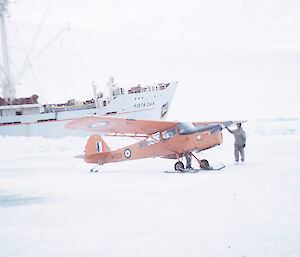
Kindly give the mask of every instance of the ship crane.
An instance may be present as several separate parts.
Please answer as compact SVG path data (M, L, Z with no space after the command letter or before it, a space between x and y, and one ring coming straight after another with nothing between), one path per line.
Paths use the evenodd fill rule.
M7 40L5 19L7 15L8 11L7 5L8 7L9 0L0 0L0 27L1 33L2 47L3 67L0 63L0 72L2 76L2 80L0 82L0 88L2 88L2 94L4 99L8 102L12 102L12 100L16 99L16 90L15 86L19 81L27 70L31 67L31 63L36 59L53 44L57 41L57 39L61 37L61 35L70 30L70 25L68 22L63 28L36 54L32 57L30 55L39 35L46 16L50 8L51 0L49 1L46 9L44 13L37 32L32 43L30 48L25 58L23 66L19 72L16 76L12 76L9 63L9 57L7 44ZM11 99L8 101L6 100Z

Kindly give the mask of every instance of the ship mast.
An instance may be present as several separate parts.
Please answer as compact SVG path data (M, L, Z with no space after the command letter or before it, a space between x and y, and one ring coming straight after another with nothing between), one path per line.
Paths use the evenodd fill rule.
M16 98L16 94L14 84L12 83L12 79L10 71L9 62L8 52L7 41L6 33L5 20L5 16L7 12L7 10L8 0L0 0L0 25L1 35L2 49L3 67L0 65L1 70L4 76L3 81L1 81L1 83L0 87L2 87L3 93L3 97L6 99L10 98L11 100Z

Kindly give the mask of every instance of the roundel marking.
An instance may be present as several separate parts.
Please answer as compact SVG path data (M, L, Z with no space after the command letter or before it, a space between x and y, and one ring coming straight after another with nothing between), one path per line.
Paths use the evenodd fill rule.
M96 128L103 127L109 124L109 122L105 121L101 121L103 122L100 122L88 125L89 128Z
M130 148L129 150L128 148L124 150L124 154L125 158L130 158L131 157L131 153Z

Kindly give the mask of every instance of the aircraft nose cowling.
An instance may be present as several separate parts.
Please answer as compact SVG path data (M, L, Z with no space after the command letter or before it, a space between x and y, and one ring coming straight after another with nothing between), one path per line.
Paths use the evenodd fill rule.
M206 131L211 130L217 128L218 128L219 125L207 125L209 126L205 126L190 128L180 133L182 135L189 135L197 133Z

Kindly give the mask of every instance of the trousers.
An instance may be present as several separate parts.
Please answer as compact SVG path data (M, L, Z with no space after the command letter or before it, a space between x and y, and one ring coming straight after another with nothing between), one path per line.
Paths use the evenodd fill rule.
M244 161L245 159L244 147L243 145L239 145L235 144L234 147L234 149L235 161L239 161L239 155L241 155L241 161Z

